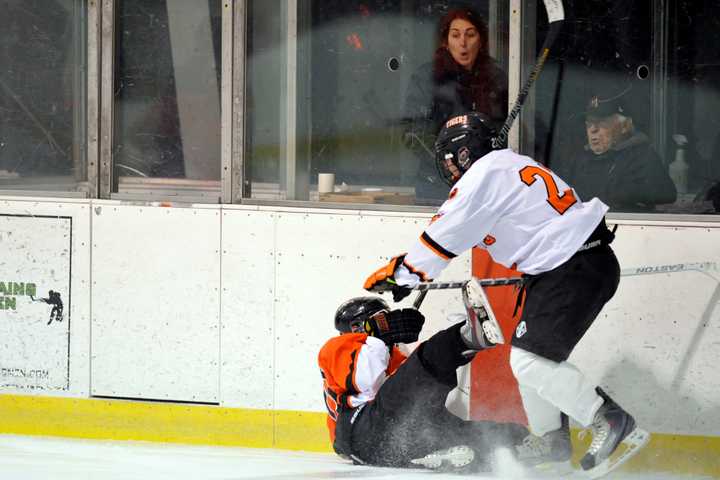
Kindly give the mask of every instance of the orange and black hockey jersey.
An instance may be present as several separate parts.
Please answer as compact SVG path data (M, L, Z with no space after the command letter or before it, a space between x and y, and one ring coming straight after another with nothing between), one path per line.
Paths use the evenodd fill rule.
M323 380L324 395L328 413L327 423L331 439L334 443L336 422L339 410L343 407L354 408L374 399L379 389L388 376L393 374L406 357L396 346L389 350L384 341L363 333L346 333L328 340L319 352L318 361Z

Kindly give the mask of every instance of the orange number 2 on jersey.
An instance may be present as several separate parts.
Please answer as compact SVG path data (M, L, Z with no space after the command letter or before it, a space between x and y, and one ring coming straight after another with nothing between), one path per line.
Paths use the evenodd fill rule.
M562 215L573 205L578 201L572 189L568 189L560 194L558 187L550 172L538 166L526 166L520 172L521 179L527 186L531 186L539 177L545 184L548 196L547 201L556 211Z

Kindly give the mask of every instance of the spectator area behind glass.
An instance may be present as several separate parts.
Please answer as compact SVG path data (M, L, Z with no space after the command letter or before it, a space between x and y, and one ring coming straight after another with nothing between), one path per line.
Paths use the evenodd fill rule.
M299 2L296 22L288 22L287 3L256 0L248 4L248 60L246 118L247 128L245 158L246 196L254 199L277 200L303 200L338 203L369 203L407 205L438 205L446 198L449 187L436 178L437 191L425 199L417 189L418 181L423 175L435 176L433 145L435 134L444 118L425 128L410 129L413 116L430 116L433 109L432 62L437 47L439 22L452 8L470 5L475 6L489 26L493 48L506 37L506 21L488 9L488 2L450 2L385 0L334 2ZM318 192L319 174L335 174L332 191ZM288 29L297 33L296 43L288 42ZM411 92L421 88L425 90L414 98ZM452 86L448 85L448 96L456 95ZM296 84L288 83L287 78L297 78ZM506 84L506 75L502 72L502 84ZM499 63L507 64L504 56Z
M116 5L116 18L113 163L113 198L130 198L137 195L178 200L218 203L220 196L220 64L221 12L219 0L164 0L149 2L137 0L117 0Z
M599 92L621 92L629 89L624 101L637 133L647 136L650 155L656 155L659 170L644 170L637 164L631 169L625 154L612 173L616 177L597 180L609 184L594 192L610 205L612 213L635 213L712 214L720 212L720 162L718 142L720 123L716 119L720 101L720 55L714 46L720 38L717 27L720 6L710 3L683 1L670 4L658 4L604 0L600 2L582 2L570 0L566 3L567 21L548 62L536 85L535 145L532 154L563 176L566 164L600 159L587 154L589 148L583 113L591 97ZM620 202L610 191L619 188L630 176L644 174L646 181L635 180L636 190L644 189L648 194L641 202ZM668 177L677 194L673 197L666 194ZM543 35L543 19L538 19L538 37Z
M85 69L86 2L77 0L49 0L42 2L3 2L3 13L0 17L0 62L2 69L0 76L0 191L46 195L49 191L58 194L84 196L87 192L87 181L85 134Z

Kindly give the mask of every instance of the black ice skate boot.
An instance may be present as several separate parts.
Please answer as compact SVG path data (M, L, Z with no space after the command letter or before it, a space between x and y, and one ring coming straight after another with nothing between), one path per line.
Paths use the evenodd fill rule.
M461 327L460 333L465 343L469 349L466 353L470 355L482 350L501 344L506 343L500 326L493 313L488 300L482 287L473 279L468 282L462 290L463 301L465 305L467 314L466 324Z
M547 433L541 436L531 434L525 437L520 445L515 446L517 459L522 464L547 473L562 475L573 471L570 461L572 454L572 447L569 426L569 417L561 412L561 428Z
M591 478L597 478L606 474L619 466L639 451L649 440L649 434L636 426L635 419L610 398L601 388L597 387L596 391L605 401L596 414L591 427L592 443L580 462L582 468L587 471Z

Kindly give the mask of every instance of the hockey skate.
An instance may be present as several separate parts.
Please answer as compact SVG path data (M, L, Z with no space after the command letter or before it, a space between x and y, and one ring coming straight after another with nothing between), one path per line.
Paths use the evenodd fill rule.
M478 351L505 343L505 339L499 324L495 317L483 288L476 280L472 279L462 288L462 297L467 313L466 325L462 327L461 334L469 348Z
M522 444L515 446L517 460L523 465L541 473L554 476L560 476L569 474L574 471L571 464L572 446L570 436L568 416L563 413L561 417L561 428L547 433L541 436L530 434L524 438Z
M412 464L421 466L433 470L440 470L444 471L455 470L460 470L470 466L475 458L475 453L471 447L464 445L461 445L435 451L421 458L411 460Z
M617 468L638 453L640 449L646 445L649 440L649 433L637 427L634 418L625 411L598 387L597 392L604 399L604 403L597 412L590 428L592 437L591 445L580 461L581 466L592 479L601 477Z

